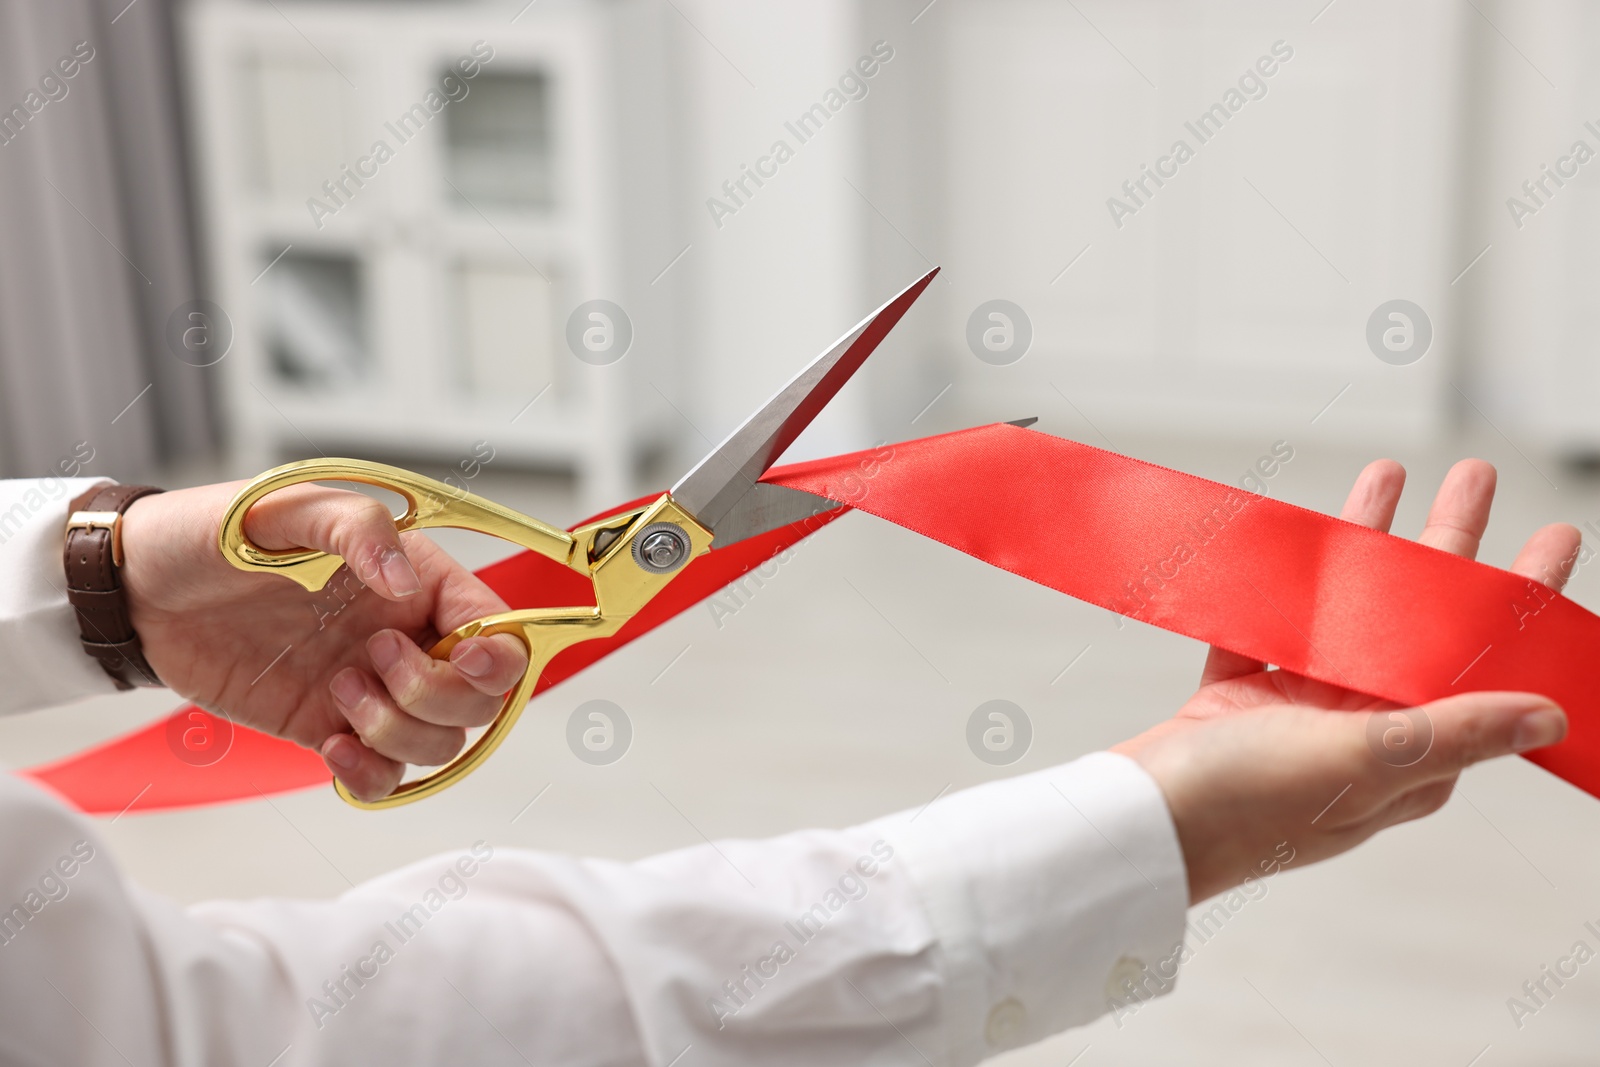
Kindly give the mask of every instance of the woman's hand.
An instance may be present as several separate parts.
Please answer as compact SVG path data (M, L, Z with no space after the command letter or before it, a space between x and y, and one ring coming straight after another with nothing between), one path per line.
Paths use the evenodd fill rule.
M1172 719L1117 747L1143 765L1161 786L1173 815L1188 869L1191 902L1198 902L1256 875L1284 841L1293 848L1296 862L1314 862L1350 849L1383 828L1434 812L1449 799L1461 769L1483 760L1555 744L1566 734L1566 715L1549 700L1530 694L1478 692L1447 698L1401 714L1401 706L1264 665L1213 646L1196 695ZM1471 559L1475 556L1490 513L1496 478L1492 465L1468 459L1451 468L1434 501L1421 542ZM1341 514L1345 519L1387 532L1404 486L1405 470L1391 460L1369 465L1358 478ZM1539 530L1527 542L1510 570L1558 590L1565 584L1580 545L1580 533L1568 524L1555 524ZM1421 758L1398 754L1385 744L1408 739L1409 744L1429 746ZM1372 724L1374 714L1391 720Z
M362 799L376 799L393 790L408 763L438 766L463 748L466 728L488 723L527 665L523 645L511 635L463 640L445 661L432 660L424 651L446 632L508 606L421 533L399 535L381 502L356 493L304 484L272 494L251 508L244 527L251 542L265 549L311 548L340 555L347 563L317 595L282 577L242 572L225 561L216 547L221 516L243 482L199 487L144 497L128 508L123 525L123 579L146 657L163 682L184 697L247 725L319 750L331 771Z

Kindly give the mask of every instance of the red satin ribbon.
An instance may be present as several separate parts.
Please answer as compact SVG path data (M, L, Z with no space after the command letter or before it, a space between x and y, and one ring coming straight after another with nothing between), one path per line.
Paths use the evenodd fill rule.
M242 800L328 784L329 775L319 755L295 744L237 725L189 705L152 724L56 762L17 772L47 787L84 812L103 814L200 806ZM562 681L709 596L844 513L843 509L827 512L694 559L674 581L612 637L573 646L553 658L538 683L535 695ZM533 552L524 552L476 572L513 609L593 604L593 588L584 576ZM623 511L652 497L618 507L595 518Z
M1546 694L1569 712L1570 732L1562 744L1529 754L1528 759L1600 798L1600 676L1593 665L1600 648L1600 618L1540 583L1433 548L1239 489L1062 439L1002 424L902 444L857 497L839 497L866 511L1024 577L1082 600L1313 678L1412 706L1466 691L1515 690ZM845 491L866 452L784 468L771 480L822 495Z
M1513 689L1544 693L1568 709L1571 731L1563 744L1530 754L1529 759L1593 795L1600 796L1600 701L1590 664L1600 644L1600 618L1539 583L1460 557L1238 489L1047 435L1001 424L775 469L765 480L836 499L1080 600L1318 679L1412 706L1468 690ZM152 780L134 810L244 798L325 781L320 759L289 744L257 736L209 768L192 768L171 755L162 723L29 774L87 811L119 811ZM552 662L541 691L685 609L804 536L842 510L698 558L615 638L576 647ZM582 576L526 553L479 572L513 606L552 606L588 596Z

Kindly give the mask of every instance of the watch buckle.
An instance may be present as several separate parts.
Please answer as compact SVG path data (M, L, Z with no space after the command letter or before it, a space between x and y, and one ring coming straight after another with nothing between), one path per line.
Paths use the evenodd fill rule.
M66 531L104 529L110 531L112 538L112 556L114 565L118 567L122 565L121 525L122 513L115 511L75 511L69 516L66 526Z

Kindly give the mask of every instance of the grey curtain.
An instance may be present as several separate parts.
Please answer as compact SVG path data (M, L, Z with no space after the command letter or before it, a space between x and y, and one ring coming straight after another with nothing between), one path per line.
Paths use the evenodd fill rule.
M184 160L172 0L0 0L0 471L9 476L43 476L59 470L62 459L94 449L88 472L125 479L147 478L158 465L209 454L216 440L209 379L217 369L183 361L166 338L168 319L188 302L201 298Z

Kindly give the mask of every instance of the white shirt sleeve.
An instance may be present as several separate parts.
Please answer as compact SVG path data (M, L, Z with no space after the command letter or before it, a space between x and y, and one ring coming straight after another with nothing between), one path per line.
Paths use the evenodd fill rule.
M0 778L0 1062L237 1067L572 1064L700 1067L825 1064L966 1065L1105 1013L1130 968L1169 956L1182 937L1187 891L1181 852L1159 787L1130 759L1101 752L1054 769L950 794L927 806L843 831L805 831L766 841L722 841L629 864L542 854L481 842L375 879L330 902L263 900L205 904L183 910L127 885L91 823L26 782Z
M0 480L0 681L0 714L58 705L116 690L111 678L81 647L75 615L67 600L62 556L64 529L69 501L106 478Z

